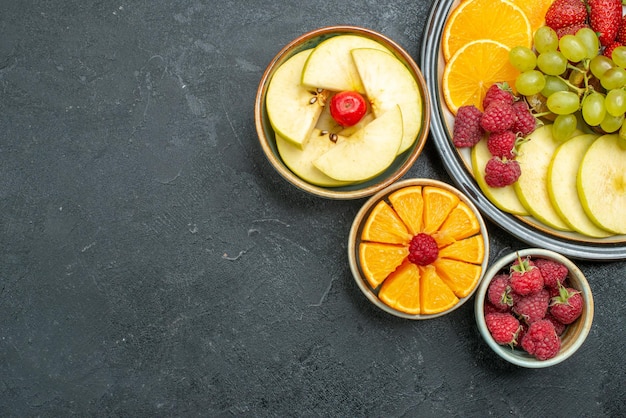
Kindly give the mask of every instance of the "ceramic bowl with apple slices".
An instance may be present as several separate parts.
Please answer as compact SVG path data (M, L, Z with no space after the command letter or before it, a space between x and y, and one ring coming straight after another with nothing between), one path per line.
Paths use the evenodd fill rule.
M428 135L430 124L430 104L425 82L420 70L409 53L393 40L370 29L352 26L333 26L320 28L301 35L283 47L268 65L260 81L255 102L255 124L260 144L265 155L278 174L295 187L317 196L332 199L355 199L370 196L390 185L404 175L420 155ZM358 110L344 110L358 102L357 97L366 105ZM356 117L345 112L358 112Z

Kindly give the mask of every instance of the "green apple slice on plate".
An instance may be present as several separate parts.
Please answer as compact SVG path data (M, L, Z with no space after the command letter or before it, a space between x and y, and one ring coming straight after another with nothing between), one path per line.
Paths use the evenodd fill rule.
M584 235L595 238L603 238L613 234L600 228L590 220L581 204L577 188L577 176L580 164L586 152L599 136L595 134L585 134L573 137L559 146L553 156L548 171L548 190L550 199L556 211L567 224L574 230Z
M571 231L571 229L558 214L550 200L548 190L548 169L553 155L560 143L553 138L552 131L552 125L545 125L536 129L519 147L519 153L517 157L521 170L521 174L519 178L514 184L515 191L520 201L531 215L544 224L557 230L566 231Z
M398 154L407 150L415 141L420 130L422 122L422 100L417 82L407 67L396 57L392 53L378 49L366 48L356 48L350 51L362 82L373 113L377 116L386 112L396 106L400 106L403 119L403 139Z
M381 173L391 165L394 161L403 136L402 114L400 108L396 106L378 117L358 131L337 144L314 161L313 165L328 176L340 181L359 182L372 178Z
M486 183L484 170L487 163L492 156L487 146L487 141L484 137L480 142L473 147L471 152L472 170L476 181L482 191L489 200L498 208L503 211L511 214L524 216L529 214L525 207L521 203L515 192L513 185L497 188L491 187Z
M388 51L386 47L374 40L359 35L341 35L327 39L316 46L308 58L301 74L301 83L311 88L320 88L335 91L356 91L364 95L365 90L355 65L349 51L358 48L370 48Z
M266 107L269 120L275 132L283 138L291 142L301 148L309 137L321 114L325 104L327 92L323 90L307 88L301 84L301 74L307 59L313 51L309 49L300 52L290 58L277 69L269 83L266 96Z
M585 154L580 165L577 178L577 188L583 208L592 221L602 228L618 234L626 234L626 150L619 145L620 140L616 134L602 136L594 141Z

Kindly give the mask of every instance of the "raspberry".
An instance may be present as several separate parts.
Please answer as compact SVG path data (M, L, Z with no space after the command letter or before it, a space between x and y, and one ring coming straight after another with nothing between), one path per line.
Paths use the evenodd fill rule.
M515 158L515 147L517 138L515 133L511 130L507 130L499 133L494 132L490 133L487 141L487 145L491 155L502 158L513 159Z
M439 252L437 243L431 235L424 233L419 233L412 238L409 245L409 251L408 260L417 265L424 266L430 264L436 260Z
M496 313L490 313L485 316L485 322L490 333L496 342L501 345L514 345L520 328L520 324L519 320L509 313L494 312Z
M483 109L487 109L492 103L498 102L502 102L508 104L513 104L515 100L512 90L506 81L502 83L497 83L490 86L488 90L487 90L483 99Z
M519 263L515 265L511 266L510 273L510 285L513 291L518 294L523 296L538 292L544 288L544 280L541 271L538 267L529 264L528 259L523 260L518 256Z
M553 298L550 304L550 313L560 322L567 325L572 323L582 314L583 304L583 299L581 293L575 289L567 287L561 286L559 288L559 295Z
M480 123L483 129L488 132L501 132L510 129L513 125L516 118L515 113L511 104L498 101L489 106L483 113Z
M513 311L522 318L523 318L526 323L530 324L543 319L548 311L550 300L550 296L547 290L541 289L542 290L526 296L516 298L513 307Z
M566 266L561 263L551 260L538 258L535 260L535 264L541 272L544 279L544 285L549 288L556 289L564 282L568 275L568 270Z
M509 276L506 274L501 274L494 277L488 286L487 295L488 300L498 311L506 311L514 304L510 293L511 289L509 283Z
M518 162L515 160L503 160L498 157L492 157L487 163L485 169L485 182L491 187L504 187L515 183L521 174L521 169Z
M482 112L472 104L467 106L461 106L458 110L455 119L453 131L453 142L456 147L471 147L478 143L484 134L484 131L480 125L480 120L482 116Z
M566 329L566 325L562 323L557 319L548 311L544 319L548 320L553 323L556 332L558 336L561 336L565 330ZM521 337L520 340L521 342Z
M624 44L620 42L616 41L606 47L603 53L603 55L609 58L613 58L612 57L613 50L620 46L623 46Z
M499 313L503 312L502 310L492 304L487 301L484 305L484 311L485 315L491 313L495 313L499 312Z
M537 120L530 110L526 102L522 101L516 101L512 106L516 116L516 119L511 129L514 132L524 137L528 136L531 133L535 130L537 124Z
M556 333L554 325L548 320L541 320L531 324L521 341L522 348L539 360L546 360L556 356L560 349L561 340Z

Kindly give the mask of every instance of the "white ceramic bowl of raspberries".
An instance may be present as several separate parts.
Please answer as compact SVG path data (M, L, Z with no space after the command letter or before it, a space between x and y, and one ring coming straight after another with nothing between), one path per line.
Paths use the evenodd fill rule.
M488 270L476 293L475 306L475 315L479 331L486 343L502 358L516 365L528 368L542 368L558 364L573 355L584 342L592 326L594 307L592 293L584 274L571 260L553 251L536 248L528 248L511 253L497 260Z

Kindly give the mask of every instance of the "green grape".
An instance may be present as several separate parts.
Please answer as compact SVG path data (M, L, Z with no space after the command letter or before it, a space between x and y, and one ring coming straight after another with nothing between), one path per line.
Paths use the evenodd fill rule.
M609 58L603 55L598 55L590 60L589 67L591 72L596 78L600 79L605 72L615 66L614 62Z
M583 120L590 126L598 126L604 119L607 113L604 102L605 100L603 95L597 92L593 91L583 98L581 105Z
M553 123L552 130L553 138L559 142L563 142L567 140L572 136L575 131L577 127L577 121L576 117L572 114L568 114L566 115L558 115L555 119Z
M614 63L618 66L624 68L626 68L626 46L619 46L613 50L611 57Z
M587 54L587 51L582 41L574 35L568 34L560 38L559 43L559 48L562 54L570 61L575 63L579 62L585 58Z
M550 51L556 51L559 45L559 41L557 33L551 28L547 26L543 26L538 28L534 35L534 46L538 53L542 53Z
M621 148L625 150L626 150L626 120L625 120L622 125L619 131L618 139L618 143Z
M541 92L545 86L545 76L539 71L535 70L532 70L521 73L517 78L515 84L516 90L521 94L525 96L531 96Z
M571 114L577 111L580 107L579 98L577 94L573 92L569 91L559 91L554 93L547 98L546 104L549 110L554 113L558 115L566 115Z
M607 111L610 115L615 116L623 115L626 111L626 91L622 89L616 89L608 91L605 100L605 104Z
M537 60L535 53L529 48L521 46L515 46L510 50L509 55L509 60L513 67L517 69L521 72L532 70L535 68Z
M546 83L544 88L541 92L542 95L547 98L552 94L558 91L568 91L569 87L563 80L556 76L545 76Z
M614 67L607 70L600 78L601 86L608 90L618 89L626 85L626 69L619 67Z
M566 71L568 61L562 53L558 51L549 51L540 54L536 60L537 66L544 74L549 75L556 76L562 74Z
M621 127L623 123L625 118L623 114L619 116L613 116L607 113L605 117L601 123L600 126L603 131L607 133L613 133L618 131Z
M586 27L580 29L576 32L575 37L580 40L585 47L586 53L584 58L591 59L598 55L599 50L600 46L599 40L597 34L590 28Z

